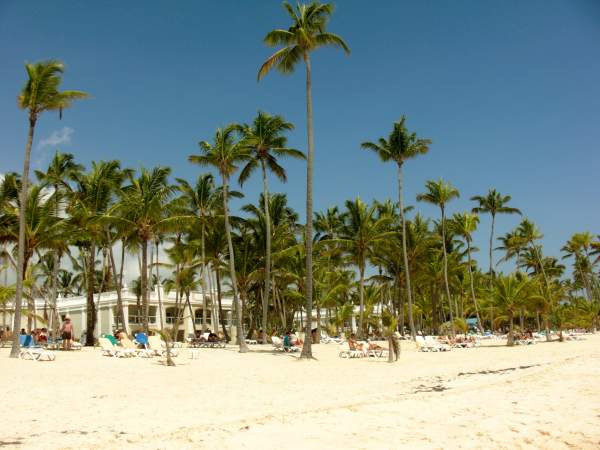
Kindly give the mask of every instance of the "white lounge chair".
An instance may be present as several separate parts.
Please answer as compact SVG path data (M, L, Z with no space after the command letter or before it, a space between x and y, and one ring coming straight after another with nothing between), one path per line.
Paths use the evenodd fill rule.
M146 358L151 358L154 354L153 350L148 349L144 348L139 348L128 338L122 338L120 342L123 346L124 349L128 350L132 350L137 357Z
M451 350L451 346L447 344L440 342L433 336L426 336L424 339L427 344L436 349L436 350L433 351L449 351Z
M44 360L51 361L55 360L55 354L52 352L44 349L35 343L32 336L28 335L24 336L19 336L20 345L21 345L20 355L19 355L21 359L28 359L33 360L40 361Z
M278 337L276 336L272 336L271 339L274 350L283 351L283 344L282 340Z
M98 338L98 342L101 347L101 351L103 356L119 357L128 357L135 356L135 354L132 350L119 347L115 346L106 338L101 337Z
M148 341L150 350L154 351L155 354L159 356L166 356L167 353L166 348L166 343L158 336L148 336ZM171 348L170 351L171 357L175 357L178 356L178 352L175 348Z
M353 349L350 349L348 342L344 342L339 345L339 354L338 356L342 358L361 358L365 356L365 354L361 351Z

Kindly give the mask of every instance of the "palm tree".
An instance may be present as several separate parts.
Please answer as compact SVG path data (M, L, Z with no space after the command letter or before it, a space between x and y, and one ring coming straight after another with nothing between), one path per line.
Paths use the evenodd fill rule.
M271 276L271 221L269 207L269 193L267 175L267 168L278 177L280 181L287 182L286 170L277 162L277 157L291 157L304 160L304 155L301 151L286 147L287 139L283 133L294 129L293 124L285 121L282 116L272 116L260 110L251 125L246 124L241 127L243 138L242 145L247 147L252 155L240 173L239 180L241 186L247 180L255 169L260 165L263 183L263 195L266 224L265 275L264 293L262 300L262 343L267 344L267 315L269 300Z
M53 193L49 198L45 191L40 185L30 184L27 195L25 208L20 204L21 195L4 207L0 215L0 243L18 243L20 228L19 218L21 209L25 211L25 223L23 252L22 273L26 273L34 256L42 250L53 250L57 248L65 248L66 237L63 224L55 214L55 203L54 196L59 194ZM28 298L28 310L30 314L35 314L33 298ZM29 315L28 320L28 329L31 329L33 315ZM15 314L19 304L15 304ZM19 269L17 261L15 269Z
M74 181L76 178L84 169L83 165L75 163L73 154L65 154L57 151L54 156L46 172L36 171L36 174L43 187L51 187L54 193L55 207L55 216L59 217L62 201L64 207L64 198L69 196L73 192L69 181ZM62 253L57 248L53 253L54 262L53 260L51 279L51 302L55 315L57 311L56 306L58 291L57 279ZM58 335L58 320L54 320L54 335Z
M215 187L213 174L202 174L197 179L195 185L191 185L185 180L177 178L178 184L177 188L182 193L180 198L184 204L184 209L183 214L186 214L196 222L200 223L200 249L202 277L201 285L203 300L203 327L206 327L207 317L206 313L207 309L207 303L206 288L208 284L207 274L206 253L206 230L214 216L221 198L221 191Z
M62 117L62 111L70 107L74 100L87 98L87 93L72 90L66 91L59 91L65 66L60 62L55 60L50 60L32 64L28 62L25 66L28 78L17 99L19 108L28 110L29 129L25 152L23 171L21 178L20 202L22 207L19 214L19 227L17 267L17 280L16 284L13 341L10 357L15 358L19 357L19 346L18 333L21 322L21 306L23 291L23 264L25 252L25 214L27 198L31 148L33 141L36 124L41 114L46 111L59 111L59 116Z
M236 125L230 125L223 129L217 129L213 142L203 141L199 143L201 154L188 156L189 161L202 166L214 166L221 175L222 181L223 210L225 229L228 245L228 251L229 267L234 299L234 305L236 309L237 337L240 354L248 351L243 332L243 317L239 301L235 267L235 259L231 234L228 200L229 194L229 179L237 169L237 164L248 161L250 154L248 150L236 141Z
M87 273L85 274L87 301L86 345L93 346L95 337L94 332L96 321L96 313L94 300L95 282L95 267L97 244L105 238L105 226L99 219L106 215L111 207L116 193L120 187L126 174L120 167L120 162L113 160L99 163L93 162L90 171L84 174L76 174L76 188L72 195L73 199L68 209L70 216L69 220L79 232L75 236L81 243L81 248L87 248L87 261L84 265Z
M376 143L372 142L362 142L361 147L365 149L374 151L380 158L384 162L392 161L396 163L397 167L398 193L398 202L401 221L402 237L402 247L404 263L404 270L408 303L408 308L409 324L413 341L416 336L412 307L412 292L410 280L410 271L408 263L408 258L406 242L406 224L403 197L403 177L402 170L404 162L409 159L415 158L419 155L427 153L431 144L431 140L418 138L415 132L409 133L405 125L406 116L402 116L400 120L394 123L393 128L387 140L381 137Z
M142 168L139 178L135 178L130 175L130 185L124 187L122 198L113 209L116 214L115 219L135 232L140 243L142 260L141 281L143 317L143 327L147 334L149 330L148 273L148 244L156 239L160 232L166 229L171 222L175 221L177 217L169 217L166 213L167 202L173 193L174 189L168 182L168 177L171 169L164 167L156 167L149 171Z
M439 206L441 213L441 231L444 268L444 280L447 299L449 306L450 317L452 333L455 334L453 309L449 286L448 275L448 260L446 246L446 237L445 208L447 203L453 199L459 197L459 191L450 184L445 182L441 178L437 181L430 180L426 182L426 186L427 192L417 195L417 200L422 201Z
M475 232L479 223L479 218L476 214L466 213L455 213L452 219L451 226L456 234L464 238L467 245L467 249L468 263L467 263L471 296L475 310L478 326L478 327L482 333L483 329L479 312L479 309L475 293L473 270L472 249L472 233Z
M592 265L589 256L592 249L593 237L592 233L586 232L582 233L574 233L561 250L565 253L564 259L571 257L575 259L574 267L579 274L584 285L588 301L593 301L593 293L592 284L590 281L590 274L593 278Z
M503 196L495 189L490 189L486 196L475 196L471 197L471 201L477 201L480 205L473 208L471 212L479 214L484 213L489 213L492 219L489 243L489 272L492 280L494 276L493 264L493 244L495 224L495 219L497 214L522 214L519 209L507 206L507 204L511 199L510 195Z
M360 304L359 327L358 333L361 337L364 332L364 278L367 259L372 256L377 244L396 234L388 228L392 218L385 215L379 218L375 218L377 211L377 205L368 206L359 197L355 201L346 201L347 212L344 216L344 223L341 228L339 237L332 241L338 243L350 256L352 260L359 270L359 298Z
M341 36L325 31L330 17L333 12L333 5L313 2L308 5L299 3L295 9L286 0L283 4L293 24L287 29L276 29L268 33L263 40L267 46L283 46L267 59L260 68L258 74L259 80L274 68L284 74L293 72L300 60L304 60L306 71L307 134L308 157L307 162L306 221L305 237L306 255L306 275L305 286L307 322L306 337L302 352L302 357L312 358L310 332L312 316L312 285L313 281L312 264L313 177L314 146L313 135L313 111L311 85L311 67L310 56L311 52L321 47L330 46L341 48L348 54L351 52Z
M505 276L501 276L495 279L494 283L493 296L496 305L507 314L507 318L509 325L509 331L508 335L507 346L514 346L514 314L526 297L530 285L530 281L528 277L518 273Z

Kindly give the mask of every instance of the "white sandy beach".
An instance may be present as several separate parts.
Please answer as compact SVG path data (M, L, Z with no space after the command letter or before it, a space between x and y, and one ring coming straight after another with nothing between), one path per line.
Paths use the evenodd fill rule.
M251 354L240 355L233 349L200 349L200 359L190 360L184 348L175 368L159 365L159 359L109 358L92 349L67 353L59 352L55 362L39 362L8 359L8 349L0 350L0 370L3 387L0 414L0 448L21 449L115 449L119 448L168 449L194 448L247 449L323 449L327 448L394 449L482 448L491 449L591 449L600 447L600 334L584 340L510 348L497 346L454 350L447 353L418 353L405 341L400 363L388 364L384 360L339 359L336 344L315 345L316 361L298 361L295 356L270 351L255 345Z

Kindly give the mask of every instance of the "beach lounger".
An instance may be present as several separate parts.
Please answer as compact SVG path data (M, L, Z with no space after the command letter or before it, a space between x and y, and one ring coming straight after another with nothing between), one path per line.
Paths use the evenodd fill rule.
M196 346L203 348L226 348L226 339L211 340L209 339L210 333L206 332L202 334L200 339L196 341Z
M386 348L377 345L378 348L371 349L371 343L367 342L366 344L367 348L367 356L372 357L380 358L381 357L388 356L389 350Z
M424 341L433 348L436 349L433 351L450 351L452 347L446 343L440 342L433 336L425 336Z
M99 337L98 342L101 348L101 353L103 356L120 357L130 357L136 355L132 351L124 348L113 345L110 340L105 337Z
M416 336L415 343L418 351L425 352L434 352L438 351L437 347L436 346L432 346L431 343L426 342L423 336Z
M365 356L365 354L361 351L353 349L350 349L348 342L344 342L339 345L339 352L338 356L341 358L361 358Z
M55 356L54 352L46 350L41 347L36 345L31 335L20 335L19 339L21 347L20 354L20 359L27 359L39 361L55 361Z
M153 357L154 353L152 350L144 348L139 348L128 338L122 338L121 343L124 349L132 350L137 357L145 358L149 358Z
M271 339L274 350L283 351L284 351L283 344L282 340L278 337L276 336L272 336Z
M166 347L166 343L158 336L148 336L147 338L149 347L156 355L161 356L166 356L167 352ZM179 354L177 350L171 347L170 352L171 357L175 357Z

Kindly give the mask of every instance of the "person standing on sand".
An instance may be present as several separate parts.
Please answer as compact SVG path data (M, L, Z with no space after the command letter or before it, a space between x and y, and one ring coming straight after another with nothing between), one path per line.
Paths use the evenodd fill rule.
M67 315L64 320L63 324L60 330L63 341L63 350L71 350L71 346L74 333L73 332L73 326L70 317Z

